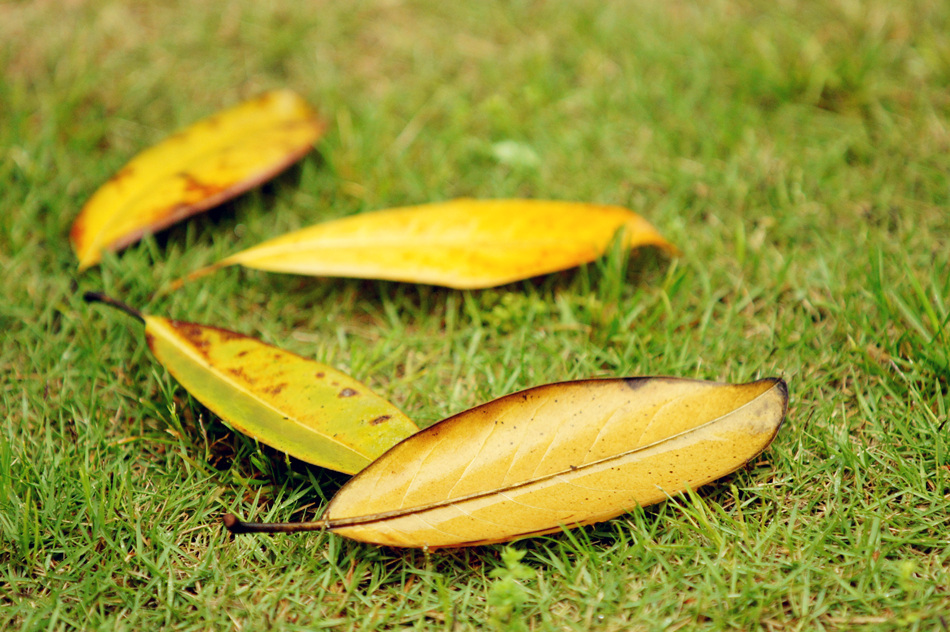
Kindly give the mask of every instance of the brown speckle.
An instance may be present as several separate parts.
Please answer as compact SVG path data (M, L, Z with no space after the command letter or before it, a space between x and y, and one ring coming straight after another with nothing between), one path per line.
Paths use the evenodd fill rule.
M288 384L284 382L263 389L266 393L272 396L276 396L280 394L280 393Z
M70 239L74 244L78 244L82 243L85 232L85 224L82 220L77 220L72 226L70 233Z
M186 339L198 352L207 357L210 344L205 336L205 332L202 327L192 323L177 321L170 321L170 323L182 337Z
M250 383L254 383L256 380L252 379L246 374L244 373L243 369L239 368L227 368L228 373L238 378Z
M111 183L116 183L122 180L127 179L133 176L135 172L135 168L133 167L126 166L111 177L110 180Z
M206 356L208 347L212 345L210 338L211 333L215 334L219 337L221 342L246 339L247 336L228 330L212 326L202 325L184 321L170 320L168 322L180 335L191 343L197 351Z
M185 192L196 192L203 197L211 197L221 192L225 188L219 185L205 183L197 179L188 172L182 172L177 175L185 181Z
M215 330L219 335L223 343L233 340L239 340L247 337L246 336L225 329L215 328Z
M623 378L623 381L626 387L632 390L636 390L641 388L647 385L650 380L648 378L638 377L633 377L631 378Z
M381 424L391 419L391 415L384 415L374 419L369 422L369 425L374 426Z
M338 395L339 398L343 398L350 397L357 395L358 393L357 391L351 388L343 388Z

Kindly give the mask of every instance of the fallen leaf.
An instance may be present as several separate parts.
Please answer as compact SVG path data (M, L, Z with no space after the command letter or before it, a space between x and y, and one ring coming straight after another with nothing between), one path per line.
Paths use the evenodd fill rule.
M140 239L145 233L158 231L184 218L217 205L263 183L304 156L323 133L324 125L301 97L288 89L271 92L200 121L137 155L98 190L87 202L72 226L70 237L81 271L99 262L104 250L119 250Z
M253 269L318 276L373 278L438 285L461 289L486 288L577 266L602 256L619 230L623 229L625 247L657 246L672 252L677 251L644 218L622 207L557 201L461 199L447 202L369 212L323 223L281 236L233 255L186 278L193 279L236 263Z
M102 302L121 309L144 323L146 340L156 358L186 390L233 428L263 443L309 463L350 474L358 472L398 442L418 431L417 426L395 406L375 394L366 386L332 367L310 360L244 335L225 329L147 315L98 293L86 293L85 300Z
M438 548L490 544L607 520L635 507L653 504L731 473L759 454L771 443L784 419L787 405L787 384L776 377L739 385L658 377L590 380L552 384L509 395L444 420L401 442L348 482L329 503L322 521L268 524L242 523L229 513L224 522L233 532L287 532L324 529L361 541L394 546Z

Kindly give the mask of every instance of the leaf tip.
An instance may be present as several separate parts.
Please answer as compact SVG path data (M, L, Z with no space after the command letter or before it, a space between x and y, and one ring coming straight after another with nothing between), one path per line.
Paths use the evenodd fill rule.
M73 250L78 260L78 271L81 272L99 263L102 258L102 253L100 248L94 243L87 238L87 223L85 207L74 221L70 229L69 240Z
M771 383L773 388L777 390L781 399L786 407L788 402L789 395L788 384L783 378L777 377L770 377L768 378L764 378L760 381Z
M100 250L92 249L74 242L74 250L78 260L77 271L82 272L94 266L100 262L102 258Z
M775 381L775 387L779 392L783 405L782 419L779 425L781 426L784 422L787 415L789 396L789 391L787 382L782 378L773 378Z
M662 242L656 245L657 247L671 257L680 257L683 255L683 251L673 243L668 241L664 238Z
M765 392L770 393L774 407L774 421L771 422L772 434L769 443L776 437L779 431L786 421L787 417L789 398L789 392L787 383L783 378L777 377L766 377L751 383L768 385Z
M786 381L782 378L774 378L776 382L776 386L783 394L785 399L789 398L788 397L788 386Z

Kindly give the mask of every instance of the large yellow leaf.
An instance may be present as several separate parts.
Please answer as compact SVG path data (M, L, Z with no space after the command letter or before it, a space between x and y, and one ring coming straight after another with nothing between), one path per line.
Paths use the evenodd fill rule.
M786 414L787 388L783 380L773 378L737 385L671 378L631 378L580 381L545 385L501 398L439 422L400 443L347 483L330 502L322 520L308 523L263 524L243 523L229 514L224 523L234 532L311 530L325 528L356 540L394 546L438 548L488 544L606 520L635 507L648 505L714 480L739 468L770 445Z
M371 212L323 223L272 239L190 275L194 279L219 268L235 264L267 271L324 276L372 278L439 285L462 289L485 288L572 267L595 260L605 252L617 232L623 228L626 247L654 245L675 253L675 249L645 219L622 207L556 201L459 199L454 201Z
M358 472L391 447L418 430L415 424L395 406L376 395L366 386L336 369L229 330L147 315L98 293L87 293L86 300L104 302L119 308L144 322L147 342L154 355L186 390L235 429L266 444L307 462L349 474Z
M268 93L201 121L137 155L98 190L87 202L73 225L70 236L81 270L100 262L103 250L118 250L140 239L144 233L157 231L188 216L215 206L266 181L305 155L322 134L324 126L304 100L292 91L283 90Z

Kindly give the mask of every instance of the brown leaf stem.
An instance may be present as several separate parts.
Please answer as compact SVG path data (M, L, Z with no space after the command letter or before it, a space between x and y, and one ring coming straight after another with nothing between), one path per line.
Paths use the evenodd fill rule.
M289 533L315 531L324 530L327 526L326 521L320 520L308 522L284 523L256 523L240 521L235 515L228 513L223 518L223 525L233 534L256 533Z
M120 310L143 323L145 322L142 313L134 308L128 305L110 297L100 292L95 292L89 291L84 293L83 297L86 302L100 302Z
M179 290L186 283L208 275L226 266L223 262L218 262L195 271L181 278L172 281L161 293L164 294Z

